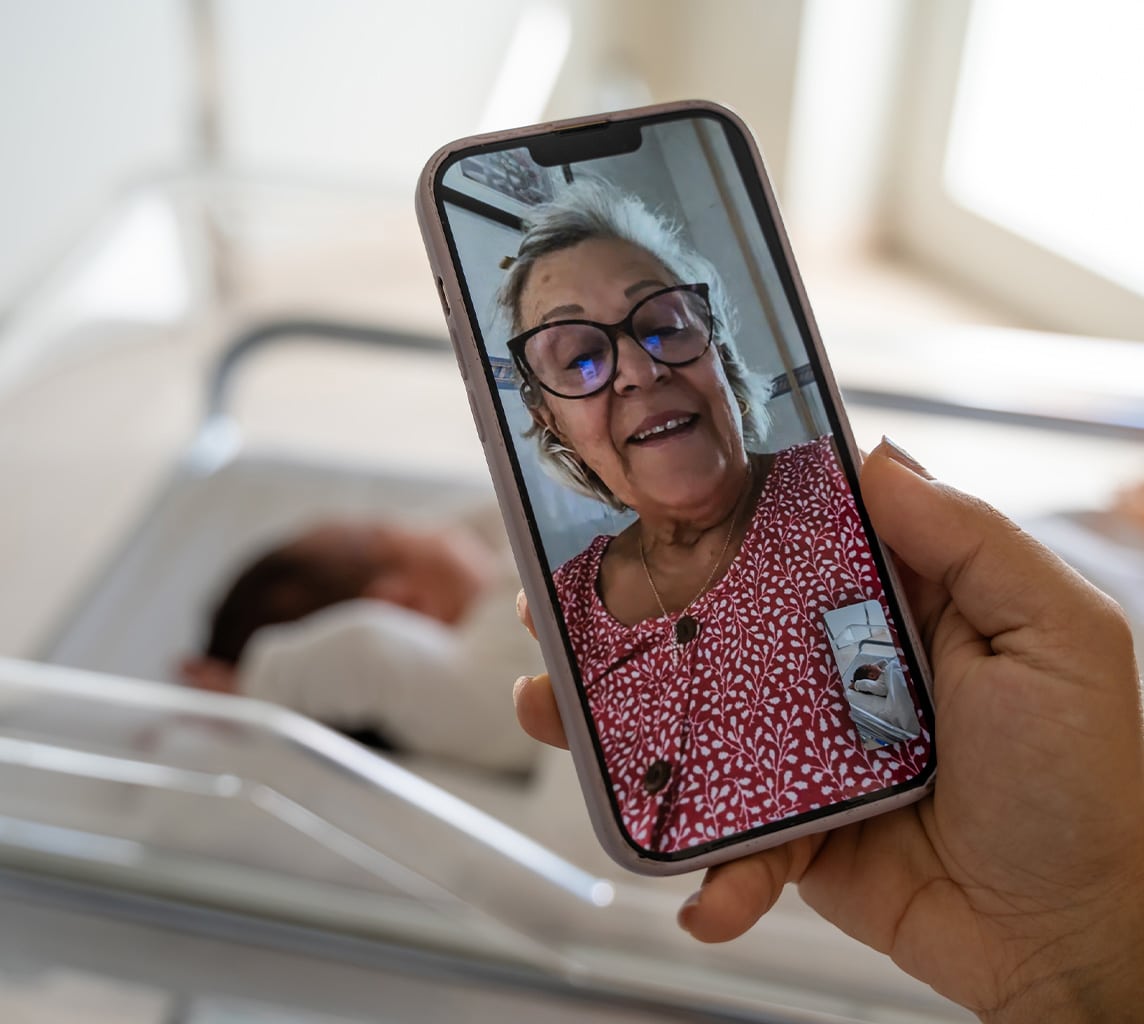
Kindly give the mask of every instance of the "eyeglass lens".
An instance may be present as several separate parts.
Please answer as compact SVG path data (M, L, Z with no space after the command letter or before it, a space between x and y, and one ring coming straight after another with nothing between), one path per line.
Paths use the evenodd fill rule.
M612 379L615 371L616 347L602 328L582 323L557 323L531 336L526 343L525 356L528 364L541 383L556 393L568 397L578 397L598 391ZM630 318L631 336L655 361L669 365L685 364L701 357L711 339L711 318L708 304L702 295L694 291L674 290L653 296L637 305Z

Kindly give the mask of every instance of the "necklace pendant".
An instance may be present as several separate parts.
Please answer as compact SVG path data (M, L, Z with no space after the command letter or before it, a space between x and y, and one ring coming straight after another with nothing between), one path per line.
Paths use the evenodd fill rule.
M698 636L700 629L700 625L697 619L690 615L684 615L676 622L674 630L677 645L681 647L689 643Z

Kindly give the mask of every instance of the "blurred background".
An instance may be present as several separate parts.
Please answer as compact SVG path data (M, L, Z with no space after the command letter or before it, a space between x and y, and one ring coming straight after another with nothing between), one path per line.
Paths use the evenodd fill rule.
M640 942L667 929L680 886L619 880L595 850L566 764L552 760L510 785L414 764L409 779L334 738L212 695L71 673L72 668L162 681L194 643L219 567L268 532L294 526L319 508L445 519L462 496L487 492L487 478L412 212L416 176L436 147L465 134L652 102L701 96L733 107L757 134L860 445L890 434L938 475L988 499L1057 549L1144 621L1144 426L1144 67L1138 59L1144 8L1130 0L863 0L503 0L397 3L390 0L0 0L0 472L5 483L0 548L0 772L20 799L0 806L1 898L26 908L0 950L0 1001L6 1021L365 1020L382 967L372 941L441 954L443 932L472 934L438 983L399 991L393 1020L435 1020L464 1005L475 1019L559 1020L583 1009L565 983L587 977L602 1019L651 1019L700 1010L763 1020L960 1020L952 1008L786 900L752 944L723 954L665 941L637 963ZM267 818L322 850L322 867L266 866ZM148 973L134 951L157 948L121 911L143 891L167 909L146 919L174 943ZM212 840L171 829L193 795L207 821L220 803L240 808ZM243 917L243 959L222 957L217 921L185 917L190 904ZM435 896L346 852L348 842L428 879ZM311 828L250 792L251 779L322 820ZM320 955L293 932L290 970L270 918L322 938ZM119 927L102 958L54 937L98 934ZM228 481L253 452L262 504ZM329 472L368 482L325 507ZM415 930L409 908L429 905L450 927ZM255 877L271 886L256 905L236 899ZM608 937L633 960L591 961ZM352 789L361 803L341 822L330 808ZM380 817L403 824L366 837L359 824ZM426 483L417 504L391 478ZM496 967L464 990L475 962ZM426 842L455 853L423 863ZM349 912L361 891L382 900ZM224 863L248 873L223 884Z

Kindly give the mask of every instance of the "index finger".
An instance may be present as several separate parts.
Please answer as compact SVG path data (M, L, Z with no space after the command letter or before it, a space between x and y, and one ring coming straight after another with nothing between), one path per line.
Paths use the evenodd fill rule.
M548 676L543 674L535 677L520 677L514 686L513 697L518 720L525 731L534 738L550 745L567 749L568 743Z
M880 537L915 574L950 594L962 615L980 635L991 638L1018 637L1023 627L1035 626L1037 637L1048 628L1090 628L1080 625L1083 610L1092 604L1092 589L1046 549L985 503L931 480L879 448L867 461L862 472L863 493L873 523Z
M518 593L516 601L516 609L518 617L522 623L534 638L537 639L537 635L525 593L522 588Z

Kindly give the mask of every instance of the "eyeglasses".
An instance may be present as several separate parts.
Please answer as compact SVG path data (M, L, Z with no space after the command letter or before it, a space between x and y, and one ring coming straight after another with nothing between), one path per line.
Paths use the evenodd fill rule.
M577 318L544 323L509 340L507 346L524 378L533 377L544 390L564 399L586 398L603 390L615 379L618 365L618 338L622 333L635 341L655 362L670 366L684 366L698 360L708 350L714 331L707 283L674 285L647 295L635 304L624 319L611 325Z

